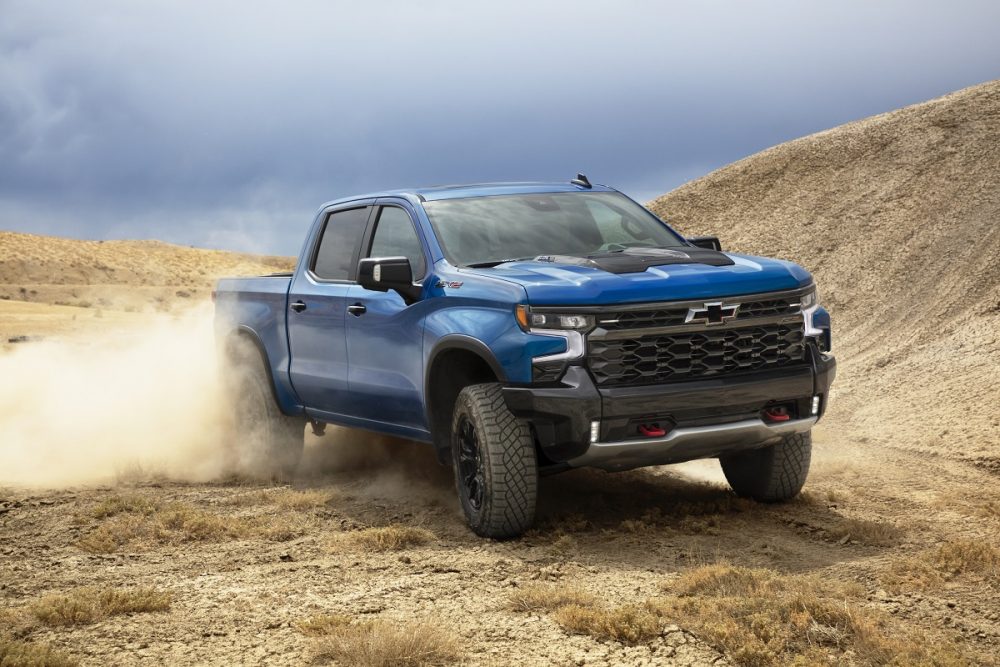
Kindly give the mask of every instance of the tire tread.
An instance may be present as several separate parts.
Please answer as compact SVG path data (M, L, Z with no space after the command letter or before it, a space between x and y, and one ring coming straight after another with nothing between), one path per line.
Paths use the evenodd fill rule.
M459 395L452 424L452 433L456 431L460 415L464 410L480 431L480 447L485 449L489 482L487 497L479 516L472 516L466 511L472 529L479 535L500 539L519 536L533 523L537 498L538 472L534 442L528 425L508 410L499 383L467 386ZM459 485L456 456L456 485Z
M739 495L763 502L781 502L793 498L799 494L807 478L811 461L811 432L786 435L777 445L720 458L723 471L733 490Z

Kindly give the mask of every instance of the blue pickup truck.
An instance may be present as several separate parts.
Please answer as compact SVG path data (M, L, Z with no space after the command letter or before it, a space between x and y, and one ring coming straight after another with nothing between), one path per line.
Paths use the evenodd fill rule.
M453 466L461 507L472 531L492 539L518 536L533 523L539 477L583 466L617 470L717 457L734 493L767 503L797 496L807 477L811 452L810 429L824 413L835 372L828 312L819 305L815 282L806 270L790 262L723 252L716 237L685 238L638 203L579 174L569 183L502 183L392 191L347 198L324 204L317 214L292 274L222 279L216 289L216 332L222 346L245 461L260 471L289 474L299 463L307 424L319 433L328 424L355 427L430 443L442 464Z

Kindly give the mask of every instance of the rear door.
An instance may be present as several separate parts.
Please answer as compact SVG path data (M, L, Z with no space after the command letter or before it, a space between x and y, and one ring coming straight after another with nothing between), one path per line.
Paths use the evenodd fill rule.
M425 308L419 301L408 306L396 291L370 291L356 284L350 287L348 301L352 308L346 319L352 413L367 420L423 431L427 428L422 399L423 389L422 318ZM409 259L415 282L421 283L427 272L428 258L423 241L406 202L397 200L378 200L370 232L366 236L362 257L404 256ZM410 433L411 437L421 437L416 433Z
M294 389L310 413L351 414L348 403L348 369L345 321L348 293L354 283L358 259L366 226L373 209L373 200L355 202L330 211L320 230L311 241L312 246L305 256L307 263L303 270L296 272L289 290L287 320L290 354L290 376Z

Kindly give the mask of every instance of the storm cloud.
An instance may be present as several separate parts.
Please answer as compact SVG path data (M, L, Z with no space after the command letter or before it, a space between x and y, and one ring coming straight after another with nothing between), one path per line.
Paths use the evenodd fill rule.
M0 0L0 228L91 238L158 238L179 243L294 254L314 211L323 201L368 190L452 182L569 179L578 169L643 201L748 154L792 138L1000 76L1000 5L995 2L596 2L521 3L413 2L40 2Z

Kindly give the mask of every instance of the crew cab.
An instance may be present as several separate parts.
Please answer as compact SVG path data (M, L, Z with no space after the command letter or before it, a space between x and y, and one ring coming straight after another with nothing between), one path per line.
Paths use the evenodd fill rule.
M220 279L216 289L216 332L224 350L244 462L262 472L293 473L301 455L306 424L319 432L328 424L359 428L428 443L441 463L453 467L460 504L471 529L481 536L508 539L532 525L540 476L586 466L617 470L717 457L734 493L768 503L797 496L809 471L812 428L825 412L835 371L828 316L809 272L792 262L722 251L717 237L686 238L626 195L580 176L567 183L503 183L398 190L341 199L323 205L316 215L292 274Z

